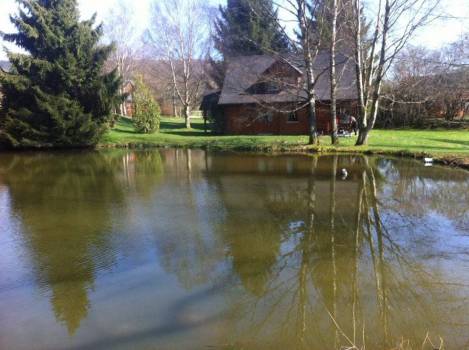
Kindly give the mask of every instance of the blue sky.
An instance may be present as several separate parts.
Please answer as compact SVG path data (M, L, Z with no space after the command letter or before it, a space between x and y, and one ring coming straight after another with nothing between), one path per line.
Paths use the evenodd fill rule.
M464 31L469 32L469 0L442 0L442 8L447 14L458 18L434 23L423 30L413 39L413 44L423 45L432 48L436 48L457 39ZM96 11L99 20L103 20L108 12L116 2L118 0L79 0L80 10L84 18L90 17ZM148 22L149 18L149 4L151 0L125 0L135 8L135 22L143 29ZM16 10L16 6L15 0L0 0L0 31L5 31L7 32L12 30L8 15ZM212 4L224 3L226 0L210 0ZM0 59L5 59L3 51L0 54Z

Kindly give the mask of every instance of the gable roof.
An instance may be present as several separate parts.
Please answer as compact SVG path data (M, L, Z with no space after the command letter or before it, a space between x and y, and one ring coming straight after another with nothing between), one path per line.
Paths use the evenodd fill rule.
M296 102L306 98L306 94L304 89L284 89L280 92L276 94L271 94L255 95L247 93L247 90L261 79L263 74L276 62L284 62L292 67L304 76L304 63L300 56L292 56L285 58L278 58L268 55L255 55L253 56L242 56L230 59L220 99L218 103L222 105L231 104L244 104L264 102L264 103L287 102ZM352 59L342 54L338 54L336 58L337 66L337 78L338 82L337 91L337 96L338 100L355 100L357 95L356 88L355 70ZM330 78L329 74L330 56L328 52L322 52L317 55L314 64L314 71L316 79L316 83L315 90L317 99L324 101L330 100Z
M8 61L0 61L0 68L5 71L9 71L11 67L11 63Z

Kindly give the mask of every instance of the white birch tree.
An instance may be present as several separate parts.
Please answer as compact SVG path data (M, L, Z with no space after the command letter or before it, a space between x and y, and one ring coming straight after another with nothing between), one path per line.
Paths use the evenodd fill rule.
M204 88L204 66L210 47L210 21L209 8L200 0L154 0L152 7L151 25L147 37L154 50L154 55L167 66L174 92L182 106L186 128L190 128L191 108L199 101Z
M339 8L338 0L331 0L331 26L330 55L330 70L331 92L331 108L330 106L331 114L331 143L334 145L338 144L338 136L337 113L337 83L336 60L337 34L337 21Z
M105 21L104 31L106 40L114 43L115 49L111 55L109 61L113 68L117 67L118 72L124 83L131 79L133 69L134 69L139 49L137 43L137 29L134 23L134 14L132 6L126 0L119 0L109 13ZM122 102L119 107L119 114L125 115L125 106ZM124 93L122 85L120 93L123 95Z
M359 133L356 145L362 145L367 144L369 135L375 124L378 112L383 82L389 69L402 49L406 46L418 29L426 25L438 17L435 13L440 0L378 0L376 10L373 14L373 21L374 31L370 39L363 35L364 19L364 13L370 14L370 9L365 9L362 0L352 0L354 18L355 58L359 116L358 120L359 128Z

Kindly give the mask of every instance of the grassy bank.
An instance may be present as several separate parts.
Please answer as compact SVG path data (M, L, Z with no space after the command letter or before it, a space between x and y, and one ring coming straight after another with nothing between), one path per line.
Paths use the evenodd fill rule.
M260 151L264 152L281 151L307 152L311 151L324 152L358 152L416 156L431 156L443 162L462 166L469 167L469 131L465 130L375 130L370 134L369 145L358 147L354 146L355 138L341 138L339 146L333 148L330 144L330 138L326 136L321 137L319 146L308 146L306 136L219 136L204 133L203 121L199 119L192 122L192 129L186 129L182 120L173 118L163 118L160 133L147 135L136 133L130 121L126 119L121 119L113 130L106 135L100 147L172 147L205 148L216 150L247 151Z

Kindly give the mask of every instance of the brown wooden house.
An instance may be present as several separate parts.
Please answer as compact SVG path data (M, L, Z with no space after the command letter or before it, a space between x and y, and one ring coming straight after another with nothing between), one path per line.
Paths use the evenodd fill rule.
M11 65L9 61L0 61L0 70L6 72L10 71ZM0 108L3 100L2 89L0 85Z
M239 56L230 60L218 102L218 106L223 120L223 134L308 134L308 116L304 83L304 69L300 59L293 57L287 59L273 57L268 55ZM329 53L319 53L315 61L314 70L317 80L315 88L317 100L317 125L319 133L329 133L331 129L330 116L330 102ZM337 55L338 87L337 91L339 116L356 116L357 96L353 61L344 55Z
M126 95L125 100L121 107L122 111L121 110L122 115L126 116L131 118L133 116L134 110L133 94L135 90L135 86L133 82L129 80L123 84L122 89L123 93Z

